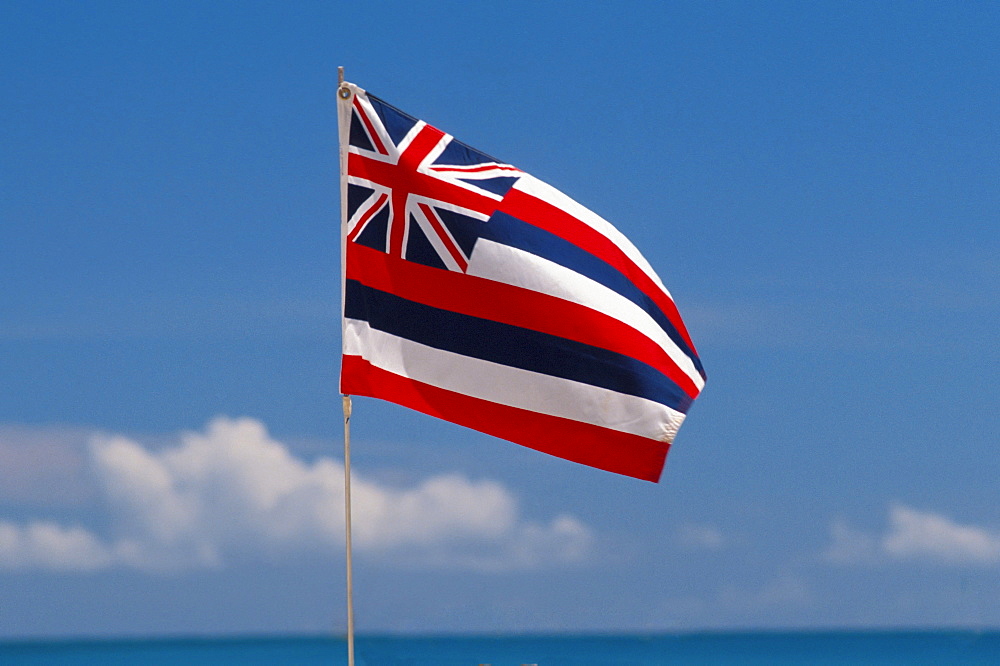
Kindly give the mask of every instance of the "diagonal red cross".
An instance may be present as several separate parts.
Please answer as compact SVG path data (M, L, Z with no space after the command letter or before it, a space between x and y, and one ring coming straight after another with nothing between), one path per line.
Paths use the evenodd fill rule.
M388 202L390 207L388 252L392 255L403 258L403 245L407 226L406 203L411 194L429 198L477 212L488 217L498 208L498 201L427 173L422 173L417 170L446 135L441 131L425 124L398 157L395 163L372 158L358 153L351 153L348 158L348 174L373 182L390 190L390 197L382 194L356 226L357 231ZM437 216L426 203L420 202L419 207L462 270L466 269L467 261L461 251L450 239ZM383 155L390 155L374 130L373 123L356 100L354 106L367 128L376 151Z

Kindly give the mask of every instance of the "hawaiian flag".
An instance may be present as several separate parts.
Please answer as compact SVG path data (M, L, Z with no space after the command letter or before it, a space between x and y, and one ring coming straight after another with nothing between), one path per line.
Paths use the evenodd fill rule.
M341 392L391 401L540 451L602 469L657 482L670 445L691 404L704 386L705 372L669 292L634 246L608 222L533 176L476 150L347 82L339 94L343 207L343 348Z

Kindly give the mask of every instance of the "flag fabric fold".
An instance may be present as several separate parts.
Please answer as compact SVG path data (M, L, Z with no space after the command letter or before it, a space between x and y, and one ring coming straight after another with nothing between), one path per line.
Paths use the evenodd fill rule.
M637 249L607 221L531 175L482 153L347 82L339 95L341 149L343 346L341 392L391 401L540 451L605 470L657 482L669 448L692 402L704 387L705 371L669 292Z

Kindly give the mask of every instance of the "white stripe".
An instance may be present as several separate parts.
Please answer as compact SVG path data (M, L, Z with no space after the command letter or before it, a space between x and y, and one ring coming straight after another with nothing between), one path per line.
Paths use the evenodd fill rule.
M529 174L524 174L512 188L522 191L561 209L596 230L614 243L658 286L669 296L668 291L649 263L627 237L615 228L612 224L555 188Z
M684 419L683 414L653 401L573 381L511 367L430 347L371 328L366 321L346 319L342 351L349 355L360 355L380 369L443 389L488 401L543 414L555 416L670 443Z
M572 270L523 250L481 238L477 241L466 273L494 281L509 284L578 304L603 313L631 327L655 342L692 381L700 390L704 385L704 381L691 360L669 337L663 329L638 305L605 286Z

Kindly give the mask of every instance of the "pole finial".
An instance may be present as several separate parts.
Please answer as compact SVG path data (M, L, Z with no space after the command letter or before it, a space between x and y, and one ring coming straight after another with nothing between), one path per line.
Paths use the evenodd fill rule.
M350 99L351 95L351 88L344 83L344 66L338 66L338 94L341 99L346 100Z

